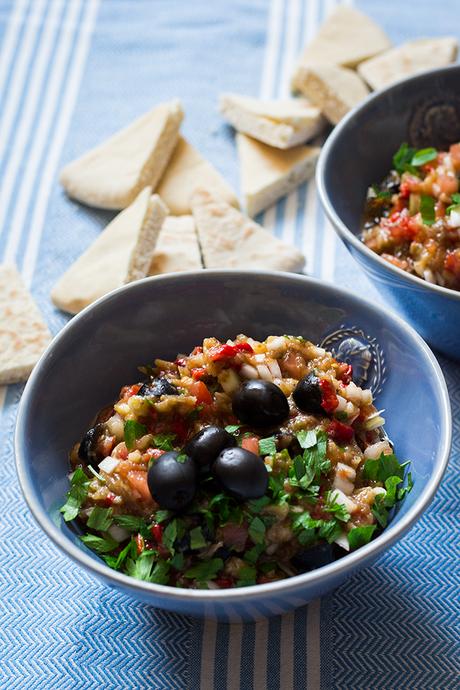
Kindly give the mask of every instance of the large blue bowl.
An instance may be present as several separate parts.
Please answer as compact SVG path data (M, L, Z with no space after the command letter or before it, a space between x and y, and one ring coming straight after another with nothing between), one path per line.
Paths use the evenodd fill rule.
M428 506L440 482L448 460L451 438L451 419L447 389L437 361L422 339L399 318L343 291L299 275L229 271L201 271L147 279L121 288L105 297L73 318L53 341L32 374L24 390L16 427L16 458L20 482L29 507L43 530L63 552L99 579L155 606L194 615L218 616L222 619L253 618L282 612L305 603L335 587L355 571L366 566L403 536ZM58 511L68 487L68 451L86 430L96 412L116 397L122 384L138 379L137 366L155 357L174 358L178 352L189 350L207 335L225 339L242 332L260 339L272 334L299 334L319 343L325 339L331 348L343 349L353 336L353 349L366 348L375 357L370 368L361 370L377 393L377 406L386 410L387 428L401 459L411 459L415 485L389 527L375 541L336 562L315 571L275 583L230 590L210 591L177 589L138 581L108 568L103 561L85 547L61 518Z
M392 156L404 140L418 147L433 146L447 147L452 143L460 141L460 65L449 67L430 71L402 81L371 96L344 118L329 137L322 151L317 169L317 183L322 204L335 229L347 247L385 296L404 317L434 348L455 359L460 359L460 292L433 285L390 264L364 245L359 238L367 189L371 184L382 180L392 165Z

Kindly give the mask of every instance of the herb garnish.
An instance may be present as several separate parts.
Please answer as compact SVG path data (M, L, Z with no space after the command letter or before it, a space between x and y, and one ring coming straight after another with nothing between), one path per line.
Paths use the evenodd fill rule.
M136 439L140 438L147 433L147 429L145 425L141 424L135 420L127 420L124 425L124 438L128 451L134 450Z
M415 152L413 156L411 161L411 165L417 167L422 166L431 161L436 159L438 154L437 150L431 146L427 148L421 149Z
M426 195L421 195L420 204L420 210L422 218L424 224L429 226L433 225L436 219L435 214L435 200L432 196Z
M92 534L88 534L80 537L81 541L87 546L94 551L99 554L108 553L114 550L118 546L118 542L110 536L104 537L100 537Z
M92 509L88 518L87 525L89 528L103 532L106 532L112 524L113 520L112 512L113 512L111 508L104 508L96 506Z
M367 525L353 528L348 534L347 536L350 547L352 550L360 547L368 543L371 539L377 527L374 523L370 525Z
M252 521L249 526L248 532L251 539L255 544L259 544L263 542L265 535L266 528L264 523L259 517L255 517Z
M228 433L233 434L237 433L241 427L241 425L237 424L233 425L227 425L225 428L225 429Z
M196 579L197 581L204 582L214 579L219 571L223 568L223 560L219 558L215 558L208 561L204 561L193 566L184 573L184 576L189 579Z
M460 194L458 193L454 193L451 195L451 199L453 203L447 207L446 212L447 213L449 213L460 204Z
M201 527L198 526L190 531L190 548L194 550L200 549L206 547L207 543L204 537Z
M176 438L176 434L172 433L167 433L163 434L158 434L153 436L153 446L158 449L166 451L170 451L174 449L174 442Z
M66 503L61 507L60 511L63 515L64 520L67 522L72 520L77 517L81 507L87 497L90 480L82 469L78 467L73 474L70 481L70 489L67 493Z
M261 456L273 456L276 452L276 447L275 436L264 438L259 440L259 452Z
M401 174L407 171L418 174L417 170L412 164L412 160L416 152L414 148L408 146L407 142L403 142L400 147L393 157L393 164L394 168L397 172Z

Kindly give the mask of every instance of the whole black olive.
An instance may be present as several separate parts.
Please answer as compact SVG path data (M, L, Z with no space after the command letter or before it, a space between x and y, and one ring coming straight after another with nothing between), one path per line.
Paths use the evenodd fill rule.
M78 457L88 465L94 467L92 468L97 469L99 463L104 457L97 452L98 441L104 430L104 424L99 423L87 431L80 444L78 451Z
M303 411L314 414L326 414L321 404L322 400L322 392L319 383L319 379L314 374L310 373L299 381L293 393L293 399L298 408Z
M230 493L238 499L244 500L258 498L264 495L268 486L268 472L262 459L257 455L249 451L239 447L224 449L215 461L212 467L213 474L223 487Z
M137 394L138 396L145 397L159 397L162 395L178 395L179 393L178 389L165 378L157 378L143 384Z
M299 572L307 572L328 564L334 561L334 550L333 545L326 543L322 543L311 547L295 555L291 560L292 563Z
M260 380L251 380L243 383L240 388L233 397L232 405L233 411L237 418L245 424L258 428L269 428L277 426L284 422L289 417L289 405L286 397L282 390L273 383Z
M236 446L236 441L235 437L222 428L217 426L208 426L201 430L189 440L183 451L192 458L200 469L207 469L214 461L223 449Z
M181 510L191 503L194 497L196 489L196 467L191 458L184 454L180 454L175 451L169 451L160 456L149 468L147 478L149 489L152 496L162 508L175 511Z

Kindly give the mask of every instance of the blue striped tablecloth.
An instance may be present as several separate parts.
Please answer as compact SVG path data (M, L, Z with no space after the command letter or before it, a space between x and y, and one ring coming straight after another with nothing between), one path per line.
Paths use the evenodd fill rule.
M450 468L430 509L409 535L369 569L356 575L333 594L291 614L255 624L227 626L185 618L149 608L103 586L58 553L33 522L21 496L13 465L13 428L22 385L1 390L0 500L0 688L14 690L193 688L386 689L446 690L460 687L459 648L460 366L441 360L450 389L456 423ZM55 334L67 320L53 307L47 295L60 274L97 235L109 215L68 201L56 182L59 167L159 101L180 96L187 112L183 132L238 188L237 163L231 132L220 120L215 103L220 90L232 90L267 97L286 95L293 60L334 2L315 0L104 0L0 0L0 260L15 260ZM313 181L264 214L265 225L305 250L309 272L379 300L378 295L336 239L319 206ZM356 3L381 23L395 42L418 36L458 33L458 3L454 0L393 3L383 0L362 0Z

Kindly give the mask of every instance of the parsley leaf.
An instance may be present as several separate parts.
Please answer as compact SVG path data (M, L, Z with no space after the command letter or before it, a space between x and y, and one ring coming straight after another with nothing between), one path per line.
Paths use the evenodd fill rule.
M371 539L377 527L374 523L370 525L363 526L354 528L347 534L349 546L353 550L368 543Z
M241 427L242 426L237 424L235 425L227 425L225 428L226 431L231 434L236 434L234 433L238 432Z
M251 539L255 544L259 544L263 542L265 535L266 528L264 523L259 517L255 517L250 524L248 529L249 535Z
M298 443L299 441L300 446L304 449L310 448L316 445L317 441L317 433L313 430L302 430L296 433Z
M236 585L237 587L246 586L250 586L256 584L256 569L254 565L247 564L240 568Z
M373 515L382 528L385 528L388 522L388 511L385 505L385 498L384 494L379 494L375 496L371 511Z
M170 563L172 567L179 571L183 569L184 561L184 555L181 553L176 553L173 558L170 559Z
M350 519L350 515L344 505L337 502L337 496L335 491L331 490L326 493L325 497L324 510L334 515L335 518L343 522L348 522Z
M265 550L265 542L260 543L255 545L244 554L244 560L251 564L255 564L260 556Z
M74 472L70 481L71 487L67 494L66 503L61 507L60 511L63 515L64 520L67 522L76 518L82 505L86 499L88 492L90 481L85 473L81 468L77 468Z
M259 440L259 452L261 456L270 456L276 454L276 449L275 436L264 438Z
M166 451L170 451L174 449L173 441L176 439L176 434L172 433L167 434L158 434L153 436L153 444L155 448Z
M168 549L173 556L175 552L174 544L178 536L178 519L173 519L166 527L163 533L163 537L162 541L164 546Z
M167 519L171 516L171 511L167 510L163 510L161 509L155 512L155 522L159 524Z
M109 536L104 538L92 534L88 534L80 537L81 541L92 550L99 554L107 553L114 550L118 546L118 542Z
M414 483L412 478L412 474L409 472L407 476L407 485L403 487L400 487L397 492L397 500L399 501L403 499L407 493L408 493L412 490Z
M127 544L120 553L116 556L103 556L106 563L112 568L118 570L124 562L129 554L133 558L137 554L137 550L136 543L131 540Z
M107 531L111 525L113 521L112 510L111 508L104 508L96 506L92 509L88 518L87 525L89 528L103 532Z
M418 150L414 154L411 160L410 164L417 167L425 164L437 158L438 153L436 149L432 147L427 148Z
M435 199L428 195L421 195L420 204L420 209L422 220L425 225L429 226L433 225L436 219L435 216Z
M155 555L148 551L143 551L135 560L131 558L126 561L126 571L128 575L137 579L150 582Z
M406 171L412 171L413 167L411 164L413 157L416 152L414 148L409 147L407 143L403 142L400 147L393 157L393 165L396 171L401 174Z
M253 513L258 513L267 505L271 502L268 496L265 495L257 499L253 499L248 502L248 506L249 510Z
M169 577L170 565L167 561L159 560L154 567L149 577L149 581L159 584L166 585L169 581Z
M134 449L136 439L141 437L147 433L147 429L145 425L141 424L135 420L127 420L124 425L124 439L128 450L130 451Z
M190 531L190 546L192 550L204 548L207 544L207 543L203 535L201 527L198 526Z
M137 532L141 533L145 532L149 530L149 526L147 522L142 518L137 516L129 515L117 515L113 518L116 524L130 532Z
M318 530L318 536L320 539L324 539L330 544L334 542L339 536L342 532L342 528L337 520L333 519L334 520L321 520Z
M460 194L458 193L454 193L451 195L451 199L453 203L447 207L446 212L447 213L449 213L460 204Z
M223 560L220 558L215 558L208 561L204 561L193 566L184 573L184 576L189 579L195 579L198 581L205 582L214 579L219 571L223 568Z
M404 467L399 462L394 454L388 454L386 455L382 453L378 459L370 459L365 462L362 472L364 477L362 478L376 481L385 482L390 476L397 476L403 479L404 475Z

